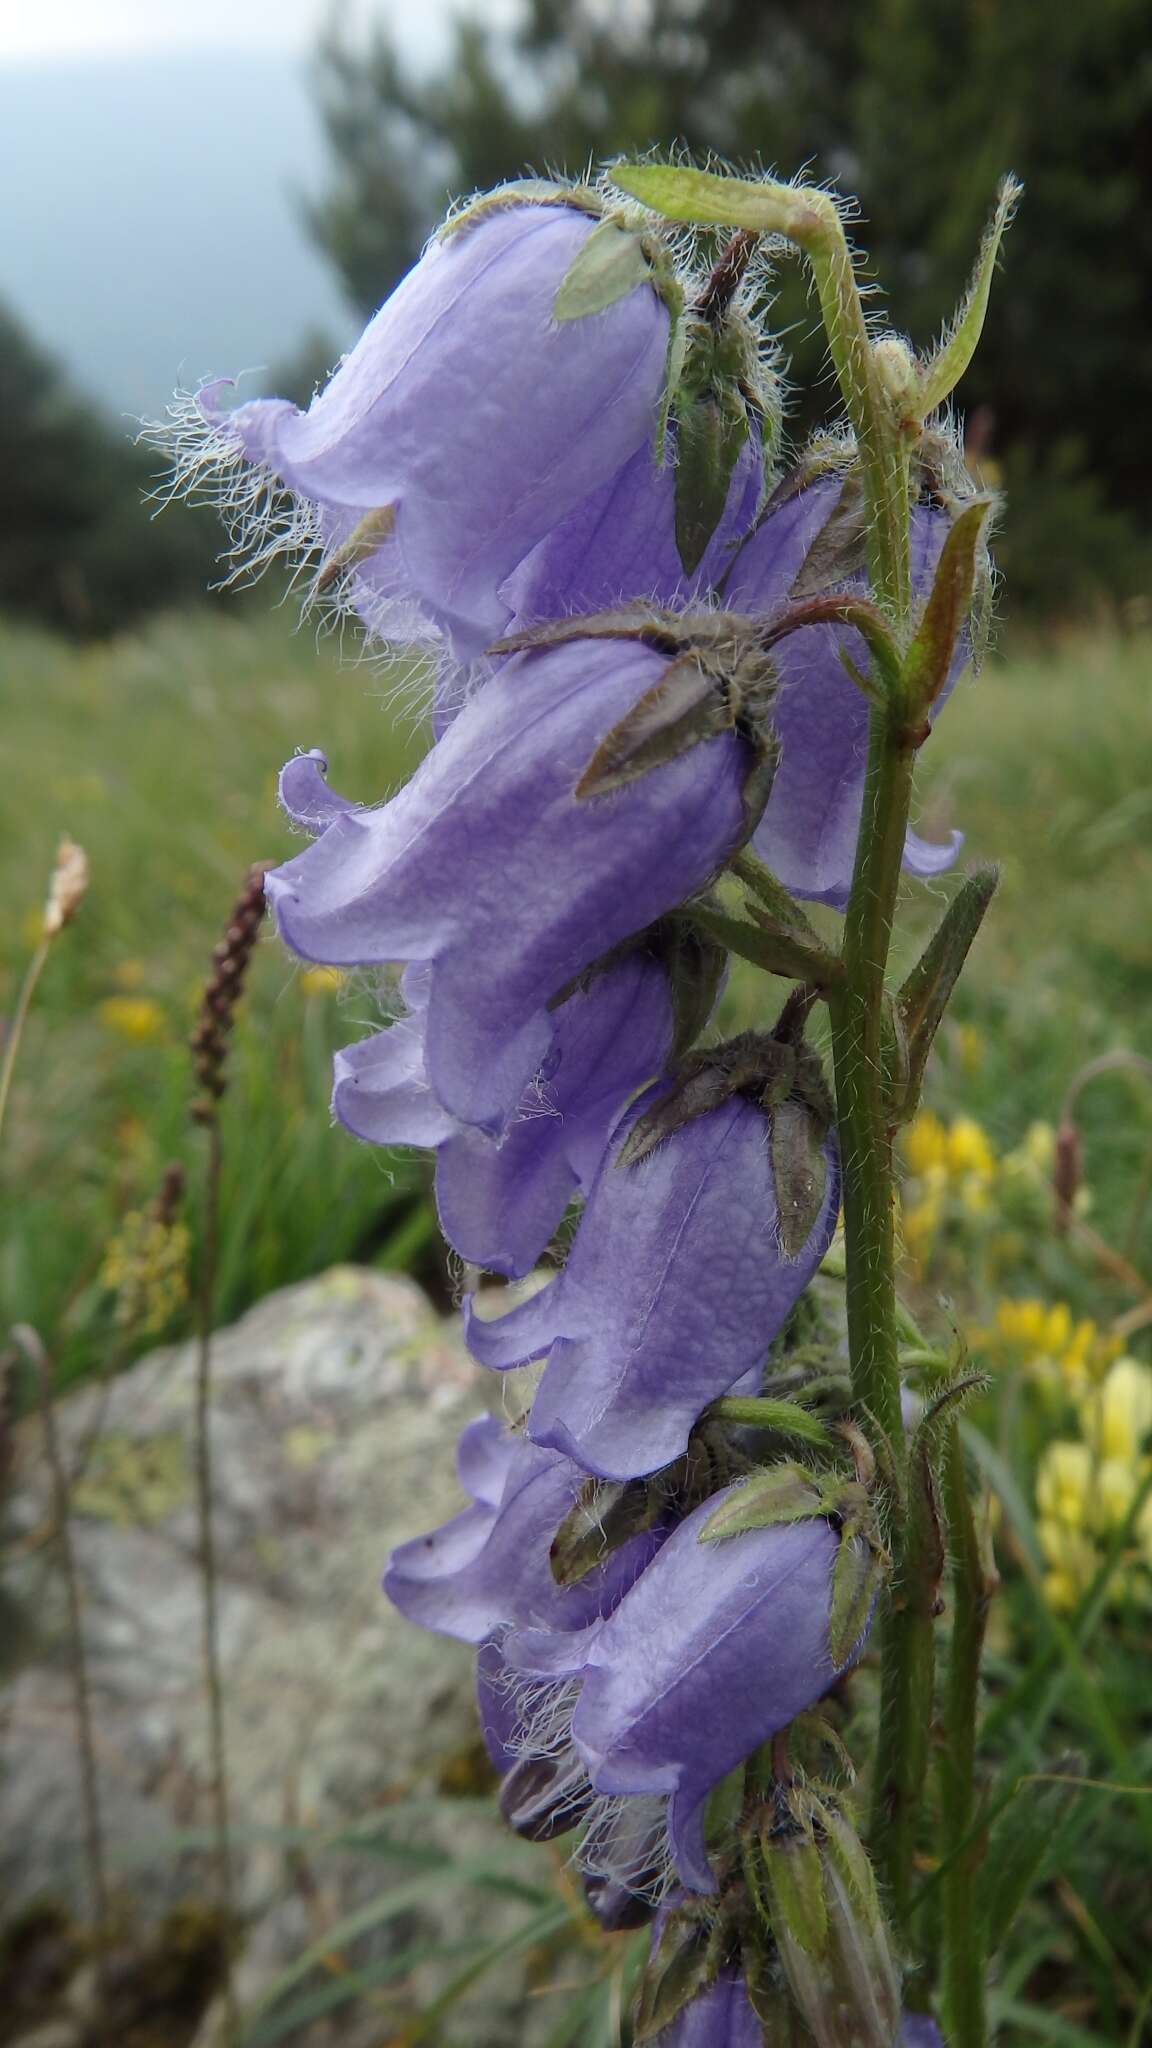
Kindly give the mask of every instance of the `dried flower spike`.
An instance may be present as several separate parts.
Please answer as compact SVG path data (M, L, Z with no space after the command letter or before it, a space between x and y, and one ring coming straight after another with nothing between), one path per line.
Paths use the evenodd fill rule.
M67 836L60 840L43 916L43 938L53 938L73 917L89 886L89 865L85 851Z
M213 951L213 970L204 988L195 1029L190 1040L195 1075L202 1091L192 1108L193 1119L201 1124L213 1121L215 1104L226 1090L225 1068L228 1040L250 959L263 921L265 905L264 876L269 863L253 864L234 906L225 935Z

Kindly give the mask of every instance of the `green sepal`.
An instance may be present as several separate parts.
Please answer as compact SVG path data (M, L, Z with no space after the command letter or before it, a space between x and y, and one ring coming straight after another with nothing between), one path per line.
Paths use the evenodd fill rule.
M357 566L377 551L395 533L397 506L392 503L384 507L373 509L364 514L348 536L323 563L317 575L315 586L318 593L326 590L346 571Z
M997 887L1000 872L994 864L978 868L964 878L924 952L899 989L890 1023L897 1057L889 1083L890 1106L894 1121L905 1122L915 1114L929 1054L952 993Z
M994 214L985 232L968 292L945 340L921 370L918 398L922 418L939 407L957 386L972 360L982 331L1002 236L1010 223L1023 188L1011 174L1000 182Z
M757 1529L815 1519L826 1513L823 1494L812 1473L800 1464L784 1462L760 1470L730 1492L704 1523L698 1539L703 1542L723 1541Z
M695 654L687 651L673 659L658 682L645 692L603 739L576 784L575 796L582 800L607 794L636 780L658 766L679 758L697 745L734 727L733 713L716 680Z
M789 186L770 179L751 180L674 165L649 163L614 165L608 174L615 186L667 220L700 225L745 228L756 234L785 233L799 238L836 214L833 200L818 189Z
M748 1032L690 1057L668 1090L635 1124L618 1154L618 1166L627 1167L641 1162L665 1139L691 1121L714 1110L739 1093L762 1095L776 1086L786 1095L795 1077L797 1062L795 1048L781 1044L766 1033Z
M717 331L701 320L690 323L678 384L672 393L671 410L676 429L675 532L680 561L687 576L695 572L724 513L734 469L749 432L748 404L741 384L745 368L739 326L727 320Z
M832 1593L829 1621L829 1651L834 1668L839 1671L847 1662L863 1633L884 1576L883 1565L866 1536L846 1531L842 1535L832 1573Z
M642 1976L635 2009L633 2037L638 2046L653 2039L674 2020L678 2013L715 1980L722 1962L722 1950L716 1939L713 1919L705 1905L688 1904L670 1912Z
M772 1925L778 1940L789 1935L808 1956L821 1959L828 1950L829 1930L820 1849L812 1835L799 1832L776 1836L765 1830L761 1834L760 1844L769 1897Z
M954 521L943 546L930 593L915 634L905 656L901 680L907 716L913 726L926 719L948 680L960 634L972 611L978 576L986 557L985 535L993 501L986 497L972 500Z
M810 1236L822 1209L827 1182L827 1162L821 1145L827 1131L807 1103L794 1096L774 1105L769 1140L771 1170L776 1198L778 1230L781 1248L787 1258L798 1258Z
M573 1505L557 1530L549 1550L550 1571L555 1582L563 1587L576 1584L633 1536L654 1527L666 1505L659 1490L638 1479L621 1482L591 1478L584 1483Z
M610 218L603 220L589 233L557 289L552 314L557 321L567 322L606 310L639 286L652 281L652 269L642 236Z
M795 600L824 594L867 570L867 517L862 478L856 468L846 474L836 505L811 542L790 588L789 596Z
M604 200L593 188L576 185L567 185L556 181L530 177L509 181L487 192L478 195L451 214L436 232L436 239L443 242L477 225L492 213L501 212L521 204L536 204L570 207L598 219L604 212Z

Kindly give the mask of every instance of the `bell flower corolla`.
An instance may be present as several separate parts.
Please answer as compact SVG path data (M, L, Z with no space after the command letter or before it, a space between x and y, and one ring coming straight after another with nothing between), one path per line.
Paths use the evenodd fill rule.
M619 1480L652 1472L682 1454L701 1410L762 1364L768 1346L818 1268L831 1240L839 1207L839 1171L834 1139L825 1139L826 1184L818 1218L798 1258L787 1258L780 1247L767 1112L740 1094L681 1126L635 1164L620 1165L619 1152L635 1120L664 1091L653 1088L622 1120L587 1202L566 1265L546 1287L498 1319L484 1321L466 1301L466 1337L478 1362L501 1370L548 1355L527 1425L533 1441L565 1452L595 1474Z
M824 624L803 627L780 641L771 652L780 682L772 719L782 753L765 812L752 841L753 848L792 894L843 909L849 893L862 805L868 742L869 703L840 663L842 648L867 672L869 656L855 630ZM835 473L799 487L793 478L780 487L756 528L740 548L724 586L724 605L734 612L769 618L788 609L797 577L841 502L845 478ZM911 573L915 601L926 599L952 518L938 505L918 505L912 510ZM954 832L946 845L933 845L909 829L903 864L913 874L930 877L947 869L956 858L963 836ZM826 572L815 578L819 589L867 590L863 569L839 575L831 548ZM969 658L966 640L962 638L949 688Z
M584 1761L596 1792L669 1795L669 1835L681 1880L690 1890L715 1890L704 1839L704 1807L710 1789L760 1745L817 1701L859 1654L860 1643L838 1669L829 1651L832 1575L840 1538L825 1517L750 1529L721 1541L701 1541L701 1531L732 1488L698 1508L676 1528L611 1613L575 1633L516 1629L503 1644L508 1664L533 1675L581 1683L571 1722L571 1739Z
M731 564L734 550L756 518L763 492L763 455L758 432L753 427L737 458L724 511L697 568L687 576L681 562L675 531L676 467L672 448L662 465L651 447L641 448L616 475L591 494L528 555L501 588L501 595L514 614L512 632L542 621L603 610L640 598L660 606L682 606L711 593Z
M410 1010L387 1029L335 1055L332 1111L353 1133L374 1143L430 1146L436 1150L435 1198L444 1237L463 1260L512 1278L531 1272L576 1191L589 1192L613 1126L627 1100L662 1068L671 1048L673 1017L667 971L653 955L637 948L597 972L552 1013L555 1035L544 1066L527 1088L512 1122L499 1140L460 1122L438 1105L425 1066L428 970L411 967L403 983Z
M281 799L291 818L320 834L314 845L267 875L265 887L282 937L305 959L338 965L417 961L430 963L424 1045L427 1078L440 1105L459 1120L499 1134L550 1055L556 1026L551 1000L599 958L701 889L747 834L743 791L754 760L752 745L732 730L720 732L620 787L581 798L574 789L604 738L666 674L670 658L635 640L581 639L533 650L508 661L426 757L406 786L379 810L364 809L328 791L322 754L296 756L281 776Z
M458 1444L458 1478L473 1503L441 1527L399 1546L392 1554L383 1580L386 1595L407 1618L431 1630L479 1645L510 1624L578 1628L606 1611L654 1553L663 1533L651 1530L629 1539L575 1585L561 1588L553 1578L548 1557L553 1536L579 1494L586 1475L568 1460L505 1430L493 1417L483 1417L465 1427Z
M598 223L596 212L559 198L479 205L435 239L371 321L361 338L305 413L284 399L258 399L224 410L221 383L204 388L198 402L222 456L230 448L306 503L333 566L350 550L351 602L376 630L387 630L388 606L410 597L451 636L458 660L471 660L499 635L510 615L498 587L534 547L590 493L597 490L655 435L666 369L671 317L640 245L637 282L612 304L575 318L555 318L556 293Z

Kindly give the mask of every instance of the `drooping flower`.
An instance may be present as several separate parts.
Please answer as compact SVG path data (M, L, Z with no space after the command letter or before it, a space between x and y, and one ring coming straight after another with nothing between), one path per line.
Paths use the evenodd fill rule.
M649 257L652 239L600 220L595 197L557 191L539 198L508 192L470 210L431 243L305 413L282 399L259 399L224 410L221 383L203 389L198 400L224 458L232 450L304 501L331 566L350 563L352 602L375 632L388 632L392 608L409 599L452 636L459 660L471 660L500 633L510 613L498 594L501 583L552 529L654 437L665 373L671 316ZM598 227L631 243L631 287L598 310L558 320L555 299L571 266Z
M365 810L327 791L321 754L300 755L283 771L281 798L293 819L322 834L313 846L267 876L266 887L283 938L306 959L337 965L413 961L430 963L425 1040L426 1073L438 1102L458 1120L500 1133L549 1055L556 1027L550 1001L597 959L702 888L746 834L745 785L754 763L753 747L734 730L723 731L606 793L579 797L575 788L603 740L668 673L671 659L637 640L590 639L539 648L510 660L454 723L399 794L380 810Z
M563 1456L544 1450L486 1416L468 1425L460 1437L457 1457L458 1475L473 1504L437 1529L399 1546L392 1554L384 1579L384 1591L408 1620L478 1646L511 1624L578 1628L607 1611L658 1547L662 1532L648 1531L617 1548L575 1585L558 1586L550 1570L549 1549L557 1528L576 1500L586 1475Z
M869 658L859 635L850 629L823 624L803 627L773 649L781 684L772 715L782 750L778 773L752 845L792 894L843 908L849 892L862 803L868 732L868 701L841 664L841 649L866 671ZM845 473L834 471L807 483L801 471L782 482L756 528L739 549L722 590L730 610L764 618L781 612L802 597L837 589L862 591L868 588L857 545L863 529L843 516ZM926 598L952 518L940 505L916 505L911 530L913 591L918 600ZM946 845L931 845L909 830L904 864L914 875L931 876L952 865L962 838L954 832ZM952 681L961 671L970 651L962 638Z
M517 1630L503 1646L509 1663L527 1672L581 1685L571 1722L571 1736L597 1792L669 1795L669 1836L683 1884L701 1892L715 1888L704 1839L704 1804L713 1785L823 1694L859 1652L859 1643L838 1668L829 1647L833 1575L840 1539L825 1517L748 1529L721 1542L701 1541L701 1532L727 1493L699 1507L675 1530L612 1612L577 1632Z
M461 1258L499 1274L520 1278L534 1267L575 1192L591 1188L611 1130L624 1103L662 1067L670 1050L673 1019L667 972L653 953L638 947L594 975L553 1012L555 1035L544 1065L523 1096L516 1116L499 1140L461 1123L442 1109L431 1089L425 1058L428 977L426 968L410 968L404 982L410 1011L387 1029L336 1055L332 1111L353 1133L378 1144L422 1144L436 1149L436 1201L443 1234Z
M497 1320L485 1321L466 1303L468 1344L480 1363L501 1369L549 1356L527 1424L534 1441L566 1452L591 1471L620 1479L653 1471L680 1455L702 1410L763 1362L768 1346L820 1264L834 1231L839 1201L839 1175L834 1139L825 1140L826 1185L816 1222L799 1256L789 1259L781 1249L768 1113L740 1094L683 1125L635 1164L620 1165L620 1152L636 1119L662 1092L652 1089L620 1125L589 1198L567 1264L544 1289Z

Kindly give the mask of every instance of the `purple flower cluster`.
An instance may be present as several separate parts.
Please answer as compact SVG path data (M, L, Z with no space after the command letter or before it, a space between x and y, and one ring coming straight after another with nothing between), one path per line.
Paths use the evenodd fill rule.
M674 1876L694 1894L717 1887L708 1800L719 1782L829 1689L860 1647L832 1648L836 1561L849 1539L823 1495L807 1511L711 1539L707 1525L744 1483L740 1436L705 1415L726 1394L759 1392L768 1353L827 1251L840 1206L837 1142L795 1035L769 1036L749 1065L691 1046L708 1027L725 964L694 908L748 843L796 895L842 907L848 894L862 799L868 706L841 659L867 664L856 633L808 624L765 647L767 623L810 594L866 588L851 448L834 444L766 492L764 395L745 313L687 279L651 223L607 213L595 193L525 186L479 201L435 241L307 411L268 399L221 411L219 386L200 395L213 455L291 492L296 528L322 549L321 573L377 636L401 626L441 650L435 744L404 789L375 809L332 793L323 754L301 754L283 770L282 804L313 842L265 880L280 934L304 959L360 968L403 967L401 1015L336 1058L333 1111L362 1140L432 1149L442 1231L461 1260L513 1282L528 1278L576 1205L564 1263L502 1315L495 1289L465 1300L467 1343L494 1370L544 1362L532 1403L518 1425L472 1422L459 1443L459 1476L472 1505L392 1556L385 1590L406 1616L476 1646L481 1715L510 1823L537 1840L581 1825L580 1863L592 1907L610 1927L635 1923ZM719 1975L675 2039L760 2039L739 1976ZM693 404L723 420L706 517L684 501ZM809 1132L811 1199L785 1227L779 1150L798 1117ZM927 487L914 515L915 586L927 588L953 512ZM907 865L931 874L955 854L909 837ZM674 1113L688 1070L714 1080ZM690 400L673 380L686 349L696 365Z

